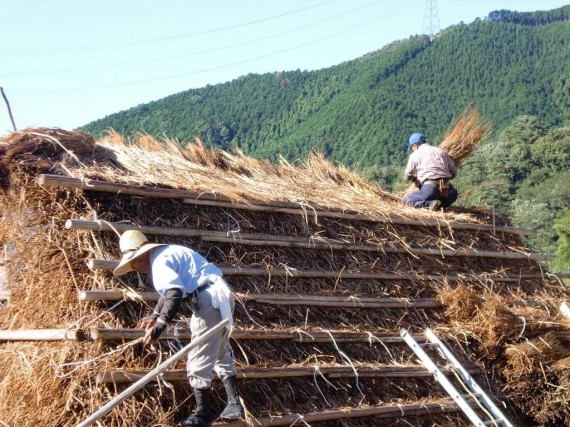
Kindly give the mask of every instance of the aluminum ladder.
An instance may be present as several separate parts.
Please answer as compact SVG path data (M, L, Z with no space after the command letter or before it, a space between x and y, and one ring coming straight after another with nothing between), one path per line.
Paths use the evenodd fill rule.
M399 333L405 341L418 357L423 364L452 398L468 418L475 426L482 427L486 426L513 427L513 426L501 411L461 364L453 354L435 334L429 327L425 329L426 344L419 344L406 329L402 328ZM458 374L462 381L464 386L469 390L469 396L472 404L464 397L450 381L426 351L428 349L436 349L439 357L446 360L451 366L454 372ZM477 412L474 403L478 406L484 414L491 419L484 421Z

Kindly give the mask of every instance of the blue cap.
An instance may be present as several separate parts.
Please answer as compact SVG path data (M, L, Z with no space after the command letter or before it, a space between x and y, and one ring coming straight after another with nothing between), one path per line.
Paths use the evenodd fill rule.
M417 144L421 144L426 142L426 139L424 135L420 133L414 133L409 137L408 144L408 151L411 149L412 145Z

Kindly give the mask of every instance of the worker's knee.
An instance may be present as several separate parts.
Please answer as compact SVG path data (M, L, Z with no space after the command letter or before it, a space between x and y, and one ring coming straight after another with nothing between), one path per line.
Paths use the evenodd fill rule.
M211 387L212 379L206 379L192 375L188 377L190 386L195 389L202 389L209 388Z

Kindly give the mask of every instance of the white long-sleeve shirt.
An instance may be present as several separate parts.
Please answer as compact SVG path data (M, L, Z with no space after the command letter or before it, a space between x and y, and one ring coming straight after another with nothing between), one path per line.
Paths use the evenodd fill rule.
M190 294L203 284L210 282L211 286L207 291L212 297L212 304L215 308L219 308L223 318L229 320L228 328L231 329L233 321L231 310L231 291L226 282L222 279L223 273L217 266L209 262L197 252L184 246L176 245L167 245L153 249L150 256L152 280L154 287L161 297L165 298L167 290L174 289L181 289L184 297Z

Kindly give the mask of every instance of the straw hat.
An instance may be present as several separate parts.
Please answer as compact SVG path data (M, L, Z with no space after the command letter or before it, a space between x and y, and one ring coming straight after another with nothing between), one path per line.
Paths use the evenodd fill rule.
M154 248L161 246L165 246L165 244L151 244L143 233L137 230L127 230L121 235L119 244L123 256L118 266L114 269L113 273L118 276L122 275L133 270L130 263L135 259Z

